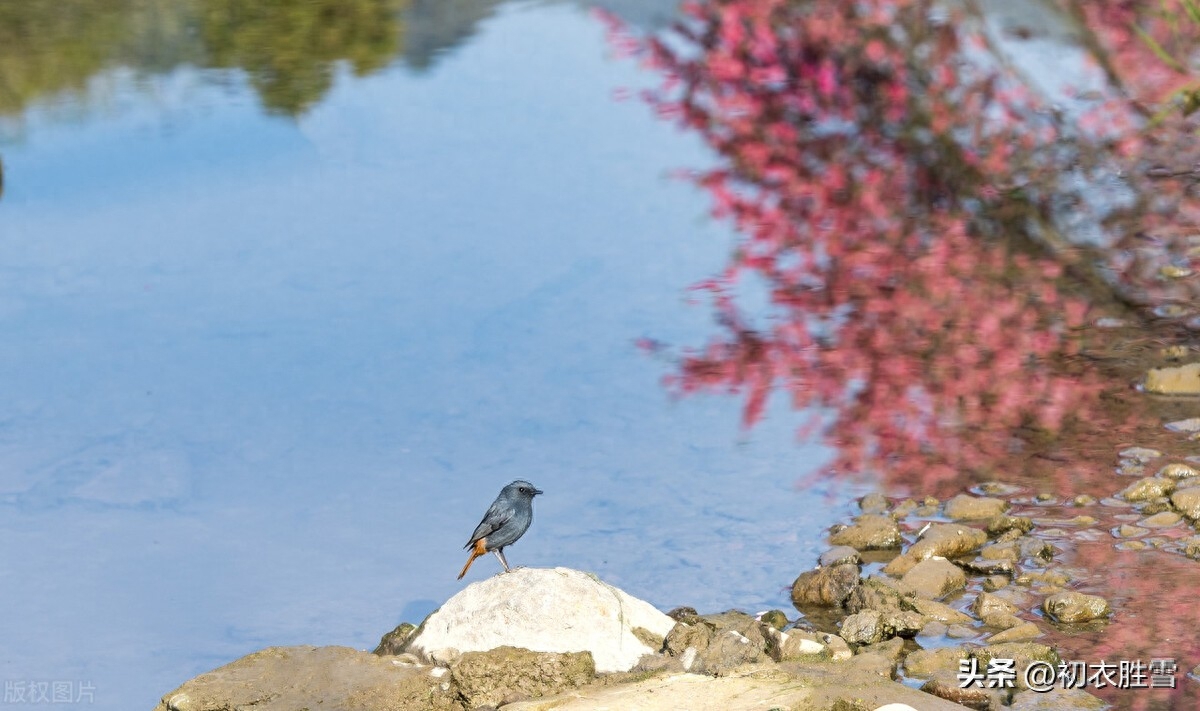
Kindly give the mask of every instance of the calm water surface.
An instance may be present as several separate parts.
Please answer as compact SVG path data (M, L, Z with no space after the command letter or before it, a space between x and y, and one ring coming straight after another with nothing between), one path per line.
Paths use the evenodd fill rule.
M501 485L522 476L544 489L531 533L508 553L515 565L581 567L663 608L685 603L704 609L786 607L785 587L822 547L822 529L846 514L854 487L797 489L795 483L828 458L821 448L797 446L789 422L775 417L746 435L737 429L740 402L719 397L671 403L659 381L670 366L638 352L634 338L697 343L711 326L708 309L684 304L688 285L722 267L733 240L726 227L709 222L706 197L665 174L711 161L695 137L678 134L637 102L616 102L612 92L647 81L632 64L610 58L600 25L575 5L502 5L466 18L415 2L402 53L362 77L338 63L327 92L293 117L269 110L244 74L184 60L160 72L119 61L89 79L86 92L40 96L3 118L5 190L0 206L0 393L0 608L5 610L0 679L91 685L96 709L148 708L183 680L267 645L338 644L370 649L397 621L415 621L458 590L463 542ZM469 577L492 575L496 562L487 559Z

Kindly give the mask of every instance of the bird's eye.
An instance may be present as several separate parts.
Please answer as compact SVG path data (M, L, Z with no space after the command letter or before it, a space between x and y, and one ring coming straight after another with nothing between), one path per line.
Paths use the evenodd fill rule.
M520 487L519 490L520 493L528 493L528 491L526 487Z

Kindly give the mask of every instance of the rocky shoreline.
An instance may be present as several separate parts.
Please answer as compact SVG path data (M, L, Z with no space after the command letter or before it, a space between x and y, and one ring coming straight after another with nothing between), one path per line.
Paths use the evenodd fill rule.
M856 519L831 531L829 548L814 568L797 576L790 595L799 617L775 609L754 616L738 611L702 615L687 607L665 614L587 573L568 569L521 569L469 585L418 626L403 624L386 634L373 654L341 647L268 648L189 681L163 697L156 711L325 708L354 709L443 709L447 711L628 708L649 709L931 709L1104 709L1110 704L1080 688L1029 682L1030 667L1055 670L1065 661L1054 646L1037 642L1048 626L1070 630L1104 630L1113 612L1105 599L1068 589L1073 573L1056 564L1058 550L1039 535L1039 528L1095 523L1086 513L1060 521L1010 513L1015 488L993 483L941 502L935 499L893 501L877 494L863 497ZM1200 492L1200 471L1183 462L1171 462L1106 499L1149 519L1166 514L1176 524L1200 518L1191 494ZM1133 447L1122 452L1121 468L1128 475L1141 475L1162 453ZM1200 554L1200 536L1171 544L1190 557ZM1103 503L1082 495L1069 503L1082 509ZM1112 536L1138 535L1121 527Z

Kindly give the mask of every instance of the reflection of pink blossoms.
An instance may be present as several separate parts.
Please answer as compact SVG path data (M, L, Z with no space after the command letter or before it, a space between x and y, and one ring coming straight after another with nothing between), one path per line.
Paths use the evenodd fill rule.
M1041 147L1054 138L1052 127L1031 110L1021 92L965 62L955 23L929 24L930 2L738 0L691 5L676 42L617 40L667 76L665 88L648 96L660 111L701 134L725 163L698 178L714 197L714 214L731 220L744 239L724 273L703 285L712 293L725 335L686 355L673 385L679 390L722 389L745 394L745 424L761 419L769 392L782 387L797 410L834 416L826 437L838 447L837 472L874 469L891 476L927 481L952 477L964 468L983 469L1011 450L1013 430L1024 425L1056 431L1097 389L1070 376L1059 366L1074 346L1068 329L1081 324L1086 307L1057 293L1058 265L1005 250L1000 239L1022 220L1011 206L1031 204L1028 186L1053 168ZM769 317L753 325L734 302L734 284L747 279L765 284L772 302Z

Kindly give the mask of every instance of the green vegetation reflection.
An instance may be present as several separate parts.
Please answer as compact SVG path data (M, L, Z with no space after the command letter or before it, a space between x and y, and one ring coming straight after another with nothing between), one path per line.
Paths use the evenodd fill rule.
M267 111L296 116L318 103L330 89L339 63L346 63L359 77L383 68L403 51L405 0L83 0L0 0L0 115L16 116L37 100L65 94L81 100L90 94L95 76L123 66L136 74L161 74L183 65L245 71Z

